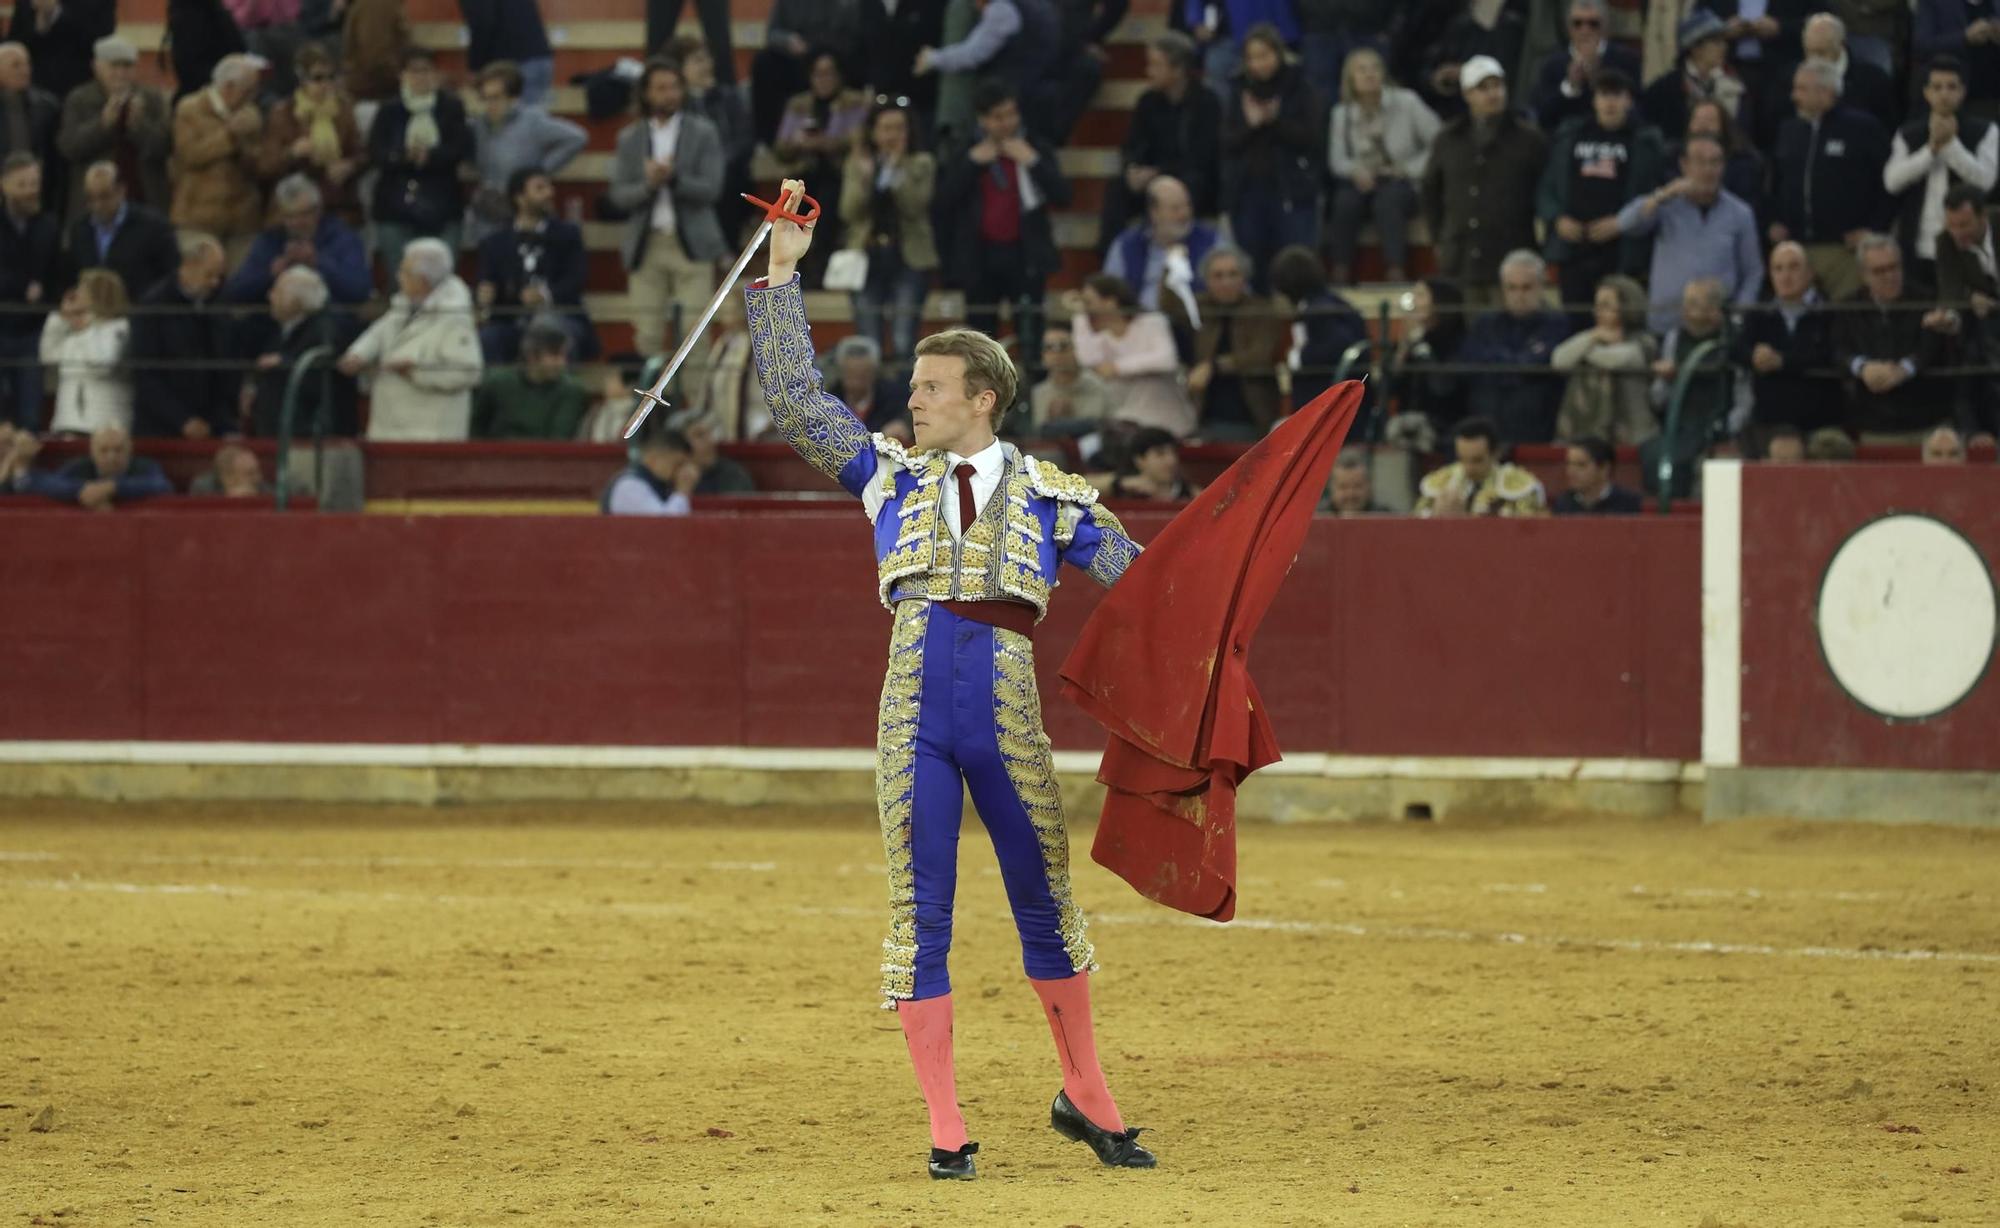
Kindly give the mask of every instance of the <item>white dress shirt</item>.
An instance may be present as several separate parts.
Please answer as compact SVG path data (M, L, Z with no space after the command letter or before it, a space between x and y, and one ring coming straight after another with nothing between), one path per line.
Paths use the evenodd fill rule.
M939 514L954 539L959 538L957 481L955 470L960 463L970 461L975 471L970 480L974 501L974 519L978 516L998 488L1005 464L1004 445L997 439L969 457L947 452L947 465L940 483ZM871 522L876 519L887 498L880 481L871 480L863 489L864 508Z
M1915 251L1923 259L1933 259L1944 220L1943 200L1948 191L1952 174L1983 191L1990 191L2000 176L2000 125L1989 125L1974 149L1970 149L1957 136L1938 152L1926 141L1913 151L1900 130L1893 136L1891 154L1883 173L1884 188L1892 195L1899 195L1922 182L1923 197L1915 237Z
M652 160L671 162L675 158L681 129L681 113L677 112L663 123L656 120L649 120L649 129ZM653 230L671 233L677 231L677 217L674 204L671 181L661 185L654 198L651 226Z

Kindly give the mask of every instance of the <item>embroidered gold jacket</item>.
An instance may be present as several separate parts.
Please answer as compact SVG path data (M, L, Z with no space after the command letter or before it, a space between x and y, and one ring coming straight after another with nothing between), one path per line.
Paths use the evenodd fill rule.
M947 600L1016 599L1045 614L1060 563L1070 562L1107 586L1118 579L1139 550L1088 483L1004 444L1005 465L999 486L963 537L954 539L939 512L947 459L943 452L906 450L899 442L868 432L849 408L822 389L800 289L796 278L786 285L746 290L747 316L758 373L779 434L807 461L858 497L871 493L880 595L885 605L912 598Z

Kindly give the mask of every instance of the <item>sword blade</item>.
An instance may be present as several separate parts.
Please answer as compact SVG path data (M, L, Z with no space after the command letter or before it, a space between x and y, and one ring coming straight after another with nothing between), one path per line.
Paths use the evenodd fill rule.
M666 405L665 391L691 352L695 344L711 321L758 249L771 231L772 223L767 219L757 230L723 280L715 295L690 331L685 336L660 377L650 391L635 390L641 398L628 420L622 436L629 440L638 432L655 405Z

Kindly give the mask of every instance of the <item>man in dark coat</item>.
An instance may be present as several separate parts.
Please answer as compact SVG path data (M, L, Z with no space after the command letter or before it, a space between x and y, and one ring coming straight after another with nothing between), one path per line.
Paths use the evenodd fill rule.
M1222 104L1213 90L1203 88L1194 78L1198 57L1193 43L1185 35L1169 32L1155 38L1146 51L1146 88L1134 107L1126 139L1119 152L1119 173L1106 182L1099 246L1106 246L1140 213L1147 185L1157 176L1170 176L1187 185L1196 217L1214 217L1220 206Z
M1803 244L1821 287L1835 300L1849 296L1860 283L1852 248L1868 232L1886 228L1892 212L1881 175L1890 150L1889 136L1874 117L1840 104L1840 77L1832 64L1811 58L1796 68L1793 96L1797 114L1780 127L1775 159L1775 218L1766 235L1773 244L1790 238Z
M107 161L93 164L83 176L84 210L69 229L68 253L74 272L100 266L118 274L130 299L140 298L175 271L179 262L174 228L163 212L129 201L116 165Z
M335 358L349 347L357 331L348 316L328 311L329 295L325 281L311 268L296 266L278 277L269 291L270 313L245 318L238 324L237 353L254 367L250 415L252 433L265 439L277 436L281 423L283 402L293 367L306 352L320 346L332 347ZM327 437L352 437L359 434L356 381L338 372L328 360L323 371L310 372L302 381L293 424L294 438L310 438L323 411Z
M63 100L57 145L73 175L67 220L73 222L84 207L81 179L87 168L100 160L114 162L130 197L164 214L172 205L167 166L173 117L164 91L136 80L137 50L129 41L113 37L100 40L95 47L94 78L73 90Z
M9 420L30 431L40 428L43 390L39 362L39 342L48 311L57 303L67 279L60 247L60 223L52 212L42 208L42 166L31 154L18 150L0 161L0 421Z
M35 84L60 100L90 78L95 41L111 35L117 22L112 0L23 0L15 5L9 38L25 47L33 61Z
M570 338L573 355L587 360L596 358L596 335L581 303L588 264L579 227L554 215L554 191L551 177L537 168L525 168L512 175L508 191L516 212L512 226L487 237L479 246L476 297L490 318L480 329L482 348L489 363L513 362L531 316L549 312Z
M1618 72L1627 82L1638 82L1643 72L1637 55L1606 38L1606 14L1603 0L1572 0L1567 14L1568 42L1548 55L1540 65L1530 97L1535 117L1544 130L1553 132L1570 120L1589 117L1595 92L1594 79L1606 69ZM1628 87L1628 95L1636 86Z
M1438 274L1453 277L1466 287L1468 300L1481 304L1493 301L1501 259L1514 249L1535 247L1535 195L1547 159L1548 141L1537 129L1509 111L1506 80L1498 62L1478 55L1460 67L1468 113L1446 125L1437 135L1422 183L1422 211L1437 248Z
M1659 187L1667 172L1666 144L1658 130L1641 122L1633 106L1632 82L1613 68L1596 74L1588 114L1569 121L1558 130L1538 191L1537 212L1548 229L1543 253L1558 265L1562 302L1571 308L1591 302L1601 278L1616 272L1643 278L1650 244L1648 237L1621 235L1617 215L1626 201Z
M1961 356L1970 365L1990 365L2000 350L2000 316L1994 313L2000 305L2000 271L1996 271L1995 236L1982 191L1963 183L1951 189L1945 198L1944 230L1937 238L1936 263L1939 302L1956 310L1961 323ZM1976 431L1993 432L2000 424L2000 390L1992 376L1968 377L1966 425Z
M65 194L61 177L66 172L57 159L56 137L60 123L61 105L55 95L31 82L32 62L25 48L16 43L0 43L0 159L17 152L31 153L44 166L43 201L58 206Z
M936 210L954 217L949 270L966 293L968 326L991 334L997 326L997 303L1014 304L1022 353L1038 352L1037 312L1049 279L1059 264L1050 211L1069 202L1070 186L1059 166L1055 149L1026 132L1015 89L1008 83L995 80L982 83L975 98L978 138L942 163L936 195Z
M1832 365L1829 314L1824 310L1825 300L1812 285L1812 274L1802 245L1788 241L1774 248L1768 261L1770 295L1751 308L1745 309L1731 344L1732 362L1752 373L1752 422L1760 426L1787 424L1807 433L1840 422L1834 381L1820 373Z
M1915 442L1940 419L1940 406L1948 400L1949 387L1926 372L1954 361L1962 325L1957 311L1933 306L1931 289L1906 283L1900 248L1891 237L1872 233L1860 242L1858 252L1864 285L1833 324L1833 347L1836 366L1847 375L1847 427L1865 442Z
M140 310L134 311L127 360L134 379L134 436L205 439L233 430L238 416L238 376L220 365L233 357L225 318L207 308L222 280L226 263L220 243L205 234L182 240L179 270L139 299Z
M1546 305L1546 265L1531 249L1518 249L1505 257L1499 273L1504 307L1479 317L1469 330L1459 358L1463 362L1524 367L1546 366L1554 349L1574 331L1566 315ZM1473 378L1467 407L1472 415L1493 420L1502 443L1543 443L1552 439L1563 383L1557 376L1526 371L1481 373Z

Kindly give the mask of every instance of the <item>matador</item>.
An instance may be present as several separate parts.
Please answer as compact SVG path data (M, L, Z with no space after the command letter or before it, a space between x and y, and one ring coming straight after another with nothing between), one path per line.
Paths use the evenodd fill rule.
M850 408L822 389L796 267L811 243L811 227L775 220L768 277L745 291L756 368L778 432L801 457L859 499L873 528L880 598L893 614L877 741L877 800L889 882L890 919L881 968L884 1003L897 1011L929 1117L931 1178L974 1178L974 1152L956 1094L949 970L959 830L967 790L992 841L1022 948L1026 974L1043 1005L1060 1061L1063 1086L1050 1107L1053 1129L1068 1139L1087 1142L1105 1166L1150 1169L1157 1161L1123 1120L1099 1066L1093 1032L1088 978L1097 965L1070 882L1068 837L1034 674L1032 638L1065 561L1106 586L1116 582L1139 550L1090 485L997 439L996 426L1018 392L1018 373L1003 346L982 332L951 328L917 344L910 386L913 447L867 431ZM779 204L795 209L804 185L787 180Z

